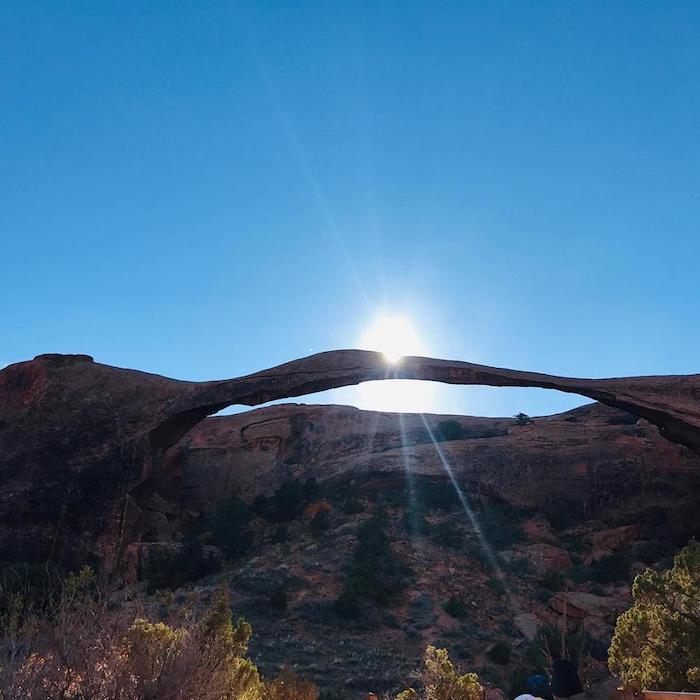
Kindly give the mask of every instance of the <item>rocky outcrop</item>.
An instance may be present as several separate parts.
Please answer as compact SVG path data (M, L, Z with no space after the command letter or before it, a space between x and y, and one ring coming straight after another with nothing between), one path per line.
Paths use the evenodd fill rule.
M430 358L404 358L398 366L389 366L380 353L349 350L323 353L240 378L207 382L188 382L97 364L87 355L41 355L31 361L11 365L0 371L0 559L42 560L50 557L72 565L79 561L96 560L107 573L116 569L128 544L140 540L147 523L163 522L146 503L162 482L172 481L166 451L204 418L231 404L253 405L365 381L396 377L432 380L455 384L544 387L579 394L632 413L657 425L664 436L700 452L700 375L589 380L564 378Z

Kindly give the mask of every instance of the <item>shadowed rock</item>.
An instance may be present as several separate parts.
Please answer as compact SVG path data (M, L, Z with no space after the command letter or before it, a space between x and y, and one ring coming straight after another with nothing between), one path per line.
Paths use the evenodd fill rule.
M164 467L164 452L203 418L232 404L253 405L366 381L397 377L459 384L548 388L578 394L633 413L657 425L663 435L700 453L700 375L590 379L574 379L429 358L406 358L391 368L380 353L346 349L318 354L244 377L212 382L187 382L95 363L86 355L41 355L33 360L12 365L0 371L0 559L38 561L51 557L71 565L92 557L108 572L115 570L128 543L138 540L143 524L143 501L148 499Z

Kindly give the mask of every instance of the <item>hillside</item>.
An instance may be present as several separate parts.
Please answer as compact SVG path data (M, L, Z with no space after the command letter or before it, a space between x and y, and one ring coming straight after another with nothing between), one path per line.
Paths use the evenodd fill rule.
M594 403L563 414L536 419L522 426L512 419L382 414L338 406L279 405L231 416L208 418L192 430L169 454L168 472L177 476L164 482L147 515L146 540L178 541L194 532L204 542L216 542L217 513L225 513L245 535L242 555L236 539L224 573L205 580L210 587L224 581L231 589L235 608L251 621L256 631L251 650L263 671L290 662L324 688L365 690L394 688L407 680L427 642L439 644L495 685L508 689L513 679L537 662L543 627L567 628L574 642L583 630L592 658L588 672L591 680L605 680L605 652L617 614L628 606L632 575L649 565L663 564L690 536L699 534L696 515L700 499L700 459L685 448L665 441L648 422ZM335 603L353 576L353 558L363 526L380 509L391 561L375 561L376 579L394 592L386 602L360 595L347 612ZM159 571L163 544L132 545L133 574L144 578ZM458 496L444 466L449 465L469 513Z

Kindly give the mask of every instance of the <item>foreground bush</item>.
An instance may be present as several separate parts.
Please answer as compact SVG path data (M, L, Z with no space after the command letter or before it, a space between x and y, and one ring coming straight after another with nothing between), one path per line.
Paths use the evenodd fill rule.
M632 588L633 606L618 618L609 654L609 666L612 673L620 676L623 681L639 680L645 688L670 691L700 691L700 543L692 541L675 557L673 569L660 573L649 569L636 577Z
M422 693L417 692L414 688L409 688L396 696L396 700L480 700L483 696L483 688L476 673L459 674L450 660L447 650L427 646L424 657L424 667L416 676L423 689Z
M85 567L78 575L68 577L51 596L51 605L37 608L31 600L15 594L12 608L7 607L0 618L0 699L5 700L188 700L281 700L316 700L313 686L297 678L282 677L265 683L260 679L257 668L246 656L252 629L244 619L233 620L226 595L222 593L202 615L196 618L188 608L175 610L167 622L153 620L165 611L157 602L108 600L101 596L91 571Z

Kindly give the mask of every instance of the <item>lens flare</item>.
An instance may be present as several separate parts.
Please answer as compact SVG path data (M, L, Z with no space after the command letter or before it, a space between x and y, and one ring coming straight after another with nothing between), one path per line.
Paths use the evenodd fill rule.
M406 316L385 314L377 317L367 329L361 338L361 346L365 349L381 351L390 365L398 364L403 356L421 354L424 350L418 334L410 320Z

